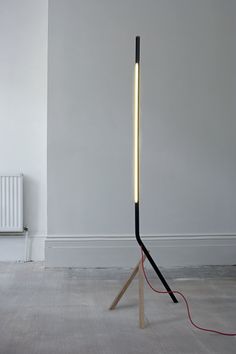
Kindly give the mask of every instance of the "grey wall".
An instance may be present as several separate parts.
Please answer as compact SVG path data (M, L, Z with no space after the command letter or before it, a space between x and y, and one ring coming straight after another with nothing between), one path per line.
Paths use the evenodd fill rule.
M24 223L29 228L32 244L31 257L35 260L44 259L44 243L47 231L46 208L46 151L47 105L47 24L48 4L47 0L0 0L0 174L11 174L24 173ZM0 260L19 260L24 259L24 239L20 237L0 236Z
M146 234L171 233L236 233L236 189L235 136L236 126L234 101L235 97L235 63L233 53L233 43L235 32L233 2L209 0L195 1L122 1L100 0L79 1L49 0L49 99L48 124L48 234L81 235L114 235L133 234L132 185L132 93L134 38L135 34L141 34L142 75L141 79L142 131L142 232Z
M142 142L141 187L141 230L143 235L223 235L236 233L236 169L235 156L236 146L235 93L235 1L208 0L188 1L184 0L142 1L89 0L84 1L49 0L49 57L48 102L48 236L86 236L113 236L133 235L132 170L132 115L134 40L136 33L141 36L141 84Z

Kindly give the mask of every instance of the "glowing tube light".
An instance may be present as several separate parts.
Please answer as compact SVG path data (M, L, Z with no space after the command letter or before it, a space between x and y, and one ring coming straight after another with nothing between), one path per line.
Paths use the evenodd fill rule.
M134 83L134 202L137 203L139 202L139 132L140 105L140 65L139 61L140 57L139 51L140 45L140 37L136 37L136 53L135 62Z

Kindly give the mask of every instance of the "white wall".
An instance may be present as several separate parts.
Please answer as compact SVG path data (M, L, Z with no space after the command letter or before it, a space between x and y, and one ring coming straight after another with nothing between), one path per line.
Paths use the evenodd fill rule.
M235 25L236 6L234 0L157 0L132 0L126 1L104 0L49 0L49 73L48 144L48 237L46 244L46 265L78 265L82 266L131 265L139 254L133 237L132 164L132 90L134 47L134 36L140 33L142 42L142 182L141 231L146 237L149 248L163 265L188 264L229 264L235 262L236 237L235 138L235 97L236 91L235 64L236 60ZM47 233L47 156L47 0L0 0L0 174L22 172L25 176L25 223L29 228L32 241L32 259L44 259L44 240ZM24 253L22 237L0 236L0 260L21 260Z
M47 228L46 217L46 126L47 102L47 0L0 0L0 174L23 173L25 177L24 185L25 189L25 225L29 227L30 235L32 239L32 258L36 260L44 258L44 242ZM0 236L0 260L21 260L24 256L24 241L22 237Z
M236 229L236 172L235 153L236 149L235 90L235 3L231 0L169 0L148 1L140 0L119 1L113 0L49 0L49 60L48 143L48 239L46 249L46 260L48 265L129 265L134 253L132 187L132 89L135 34L141 35L141 71L142 143L141 190L141 234L153 236L153 252L166 264L235 263ZM110 251L110 261L104 256ZM158 244L164 247L158 252Z

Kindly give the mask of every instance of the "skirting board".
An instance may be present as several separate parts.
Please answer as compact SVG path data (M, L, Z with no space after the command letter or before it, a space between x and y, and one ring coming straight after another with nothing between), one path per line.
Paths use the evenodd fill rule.
M14 261L12 262L24 261L25 257L25 236L19 235L0 235L0 261ZM29 252L29 259L35 261L44 261L45 241L46 237L42 235L30 235L28 240Z
M94 237L88 236L84 237L78 236L71 237L61 236L60 237L53 236L46 238L45 245L45 267L132 267L140 256L140 251L134 237L127 236L117 237L118 236L104 237ZM155 260L161 266L167 267L180 266L219 265L229 265L236 264L236 235L174 235L170 236L162 236L142 237Z

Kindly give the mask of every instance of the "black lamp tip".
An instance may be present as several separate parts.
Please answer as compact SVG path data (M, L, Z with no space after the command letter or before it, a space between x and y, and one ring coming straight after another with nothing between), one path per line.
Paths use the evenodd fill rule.
M140 36L136 36L135 47L135 63L139 63L140 61Z

